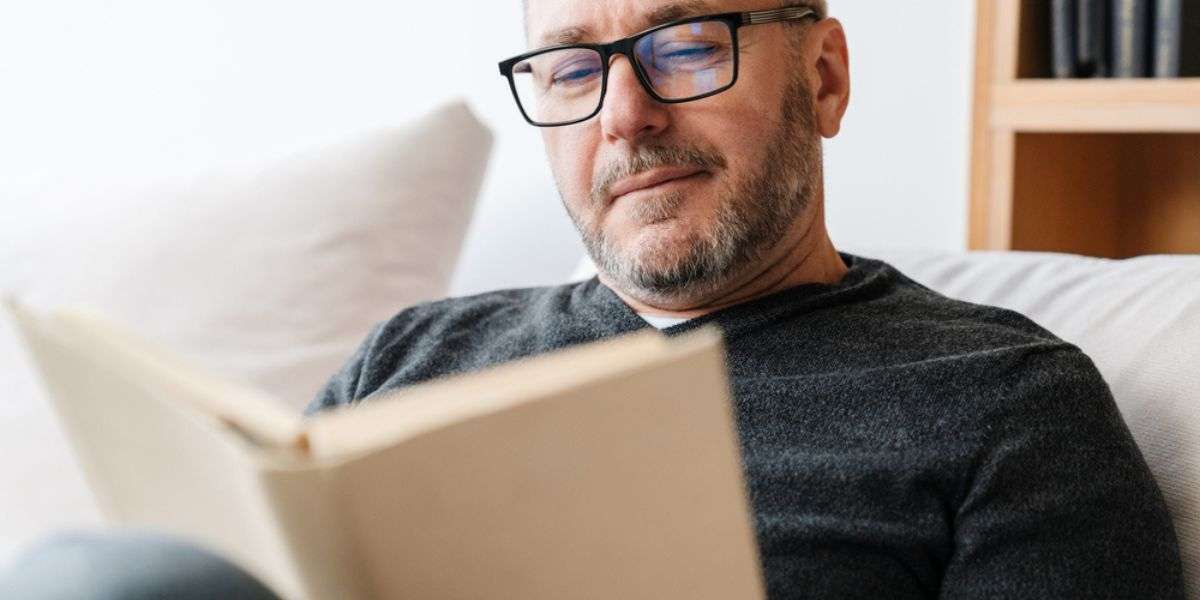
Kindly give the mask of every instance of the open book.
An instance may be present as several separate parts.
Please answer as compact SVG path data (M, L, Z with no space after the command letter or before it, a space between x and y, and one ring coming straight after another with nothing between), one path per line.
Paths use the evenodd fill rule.
M741 468L720 336L712 328L669 340L655 331L578 347L481 372L410 387L356 406L304 419L256 390L204 374L100 318L81 312L61 311L41 316L9 299L4 303L22 333L101 508L117 523L181 534L243 566L288 599L478 598L759 598L764 594Z

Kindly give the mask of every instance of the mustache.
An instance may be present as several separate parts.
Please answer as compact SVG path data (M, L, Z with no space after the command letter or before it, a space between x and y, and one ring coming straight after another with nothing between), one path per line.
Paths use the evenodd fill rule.
M638 147L628 156L612 161L604 166L594 180L591 192L591 199L594 206L602 205L609 196L611 188L619 181L657 168L681 166L707 170L713 170L726 167L726 159L720 153L690 145L682 146L648 145Z

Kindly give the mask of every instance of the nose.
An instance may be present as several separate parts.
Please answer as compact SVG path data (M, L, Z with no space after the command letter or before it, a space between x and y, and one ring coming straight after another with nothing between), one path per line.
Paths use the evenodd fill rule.
M601 127L605 137L611 141L621 141L634 142L661 134L670 124L669 106L655 101L640 84L631 62L626 56L618 55L613 58L609 71L606 94L600 116Z

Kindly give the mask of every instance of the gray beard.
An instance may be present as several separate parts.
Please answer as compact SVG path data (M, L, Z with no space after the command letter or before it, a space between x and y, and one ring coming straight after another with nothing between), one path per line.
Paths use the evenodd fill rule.
M621 290L644 301L665 301L709 295L766 258L807 210L821 177L821 145L809 89L802 79L790 83L781 112L782 122L767 154L770 159L736 183L734 188L720 198L709 231L693 231L683 253L666 265L647 259L661 250L651 246L625 252L596 226L594 218L585 218L568 210L594 263ZM630 160L606 169L594 186L590 205L594 216L607 195L607 187L620 178L659 166L684 165L707 169L725 165L723 156L691 147L642 146ZM687 198L680 194L666 194L630 207L638 223L656 223L675 215Z

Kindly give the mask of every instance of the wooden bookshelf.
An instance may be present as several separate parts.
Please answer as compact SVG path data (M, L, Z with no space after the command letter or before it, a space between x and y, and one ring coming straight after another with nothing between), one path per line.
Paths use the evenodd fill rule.
M971 249L1056 251L1115 258L1164 253L1200 253L1200 78L1056 80L1050 78L1049 0L977 0L977 27L969 240Z

